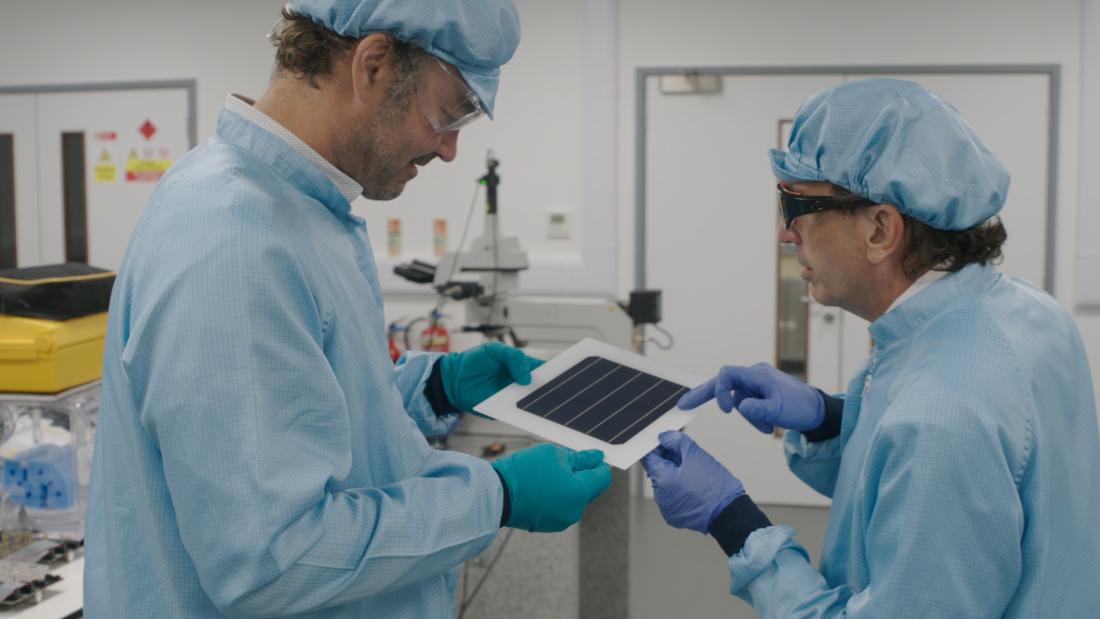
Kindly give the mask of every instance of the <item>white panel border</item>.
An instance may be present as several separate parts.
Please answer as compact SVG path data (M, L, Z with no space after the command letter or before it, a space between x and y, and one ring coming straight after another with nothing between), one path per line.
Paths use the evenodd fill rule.
M671 409L625 443L616 445L602 441L534 414L518 409L518 402L589 356L599 356L614 362L689 388L702 382L699 378L683 371L669 367L654 360L587 337L541 366L532 373L532 382L525 386L512 384L475 407L478 412L543 438L576 450L598 449L603 451L608 464L625 470L658 445L658 435L664 431L681 429L690 421L698 417L700 413Z

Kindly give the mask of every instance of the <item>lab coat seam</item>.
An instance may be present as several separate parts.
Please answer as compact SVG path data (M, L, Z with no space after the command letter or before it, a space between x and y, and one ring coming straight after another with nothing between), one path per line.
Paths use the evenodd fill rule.
M486 460L472 456L466 456L473 463L479 463L470 467L472 471L475 466L486 466L492 473L491 478L490 487L495 491L488 494L490 504L487 511L490 516L491 525L494 531L500 528L496 526L499 521L495 515L499 515L503 510L503 489L500 484L501 480L495 468ZM420 468L413 474L413 477L421 477L425 470L434 450L424 458Z
M1018 491L1030 461L1034 439L1033 430L1033 418L1038 409L1030 382L1023 379L1028 375L1024 371L1017 352L1001 327L990 329L1004 350L1004 358L1010 363L1014 376L1013 385L1022 385L1027 384L1028 388L1022 389L1025 400L1024 410L1017 414L1023 425L1024 436L1023 447L1023 452L1019 462L1013 468L1013 480ZM982 317L989 324L995 324L987 309L982 308Z
M278 141L278 146L284 148L307 163L310 167L310 171L314 171L321 175L320 182L328 184L330 189L334 190L349 208L336 210L330 207L318 196L298 186L292 186L293 190L305 196L325 210L332 216L341 221L348 221L350 213L350 205L343 196L333 182L308 159L296 151L287 143L258 125L246 119L241 118L240 122L248 123L249 127L261 132ZM227 147L234 150L267 171L275 181L284 184L289 184L285 178L272 162L266 160L237 142L219 136L214 138ZM285 153L276 154L276 158L282 159L286 157Z

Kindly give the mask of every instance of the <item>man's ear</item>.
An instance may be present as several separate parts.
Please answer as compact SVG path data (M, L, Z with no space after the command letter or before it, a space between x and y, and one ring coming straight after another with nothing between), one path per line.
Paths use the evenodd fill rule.
M359 41L351 51L351 81L354 94L357 99L364 102L380 99L380 95L384 95L392 78L393 68L391 54L394 42L392 36L386 33L372 33Z
M867 261L873 264L879 264L892 257L900 256L905 242L905 222L903 217L894 205L886 204L879 204L867 208L864 214L864 237L866 241Z

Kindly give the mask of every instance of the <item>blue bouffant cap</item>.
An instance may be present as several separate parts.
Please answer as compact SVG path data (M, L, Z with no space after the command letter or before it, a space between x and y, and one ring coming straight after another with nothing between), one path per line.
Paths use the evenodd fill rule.
M519 43L520 29L517 10L511 0L293 0L290 9L343 36L361 38L373 32L388 32L401 41L414 43L430 53L454 65L480 100L487 114L492 117L501 66L511 58Z
M998 213L1005 202L1010 179L1007 169L986 147L954 107L943 98L910 81L879 78L846 83L814 95L803 104L795 117L787 149L769 151L774 175L782 181L828 181L875 202L893 204L904 214L940 230L965 230L981 223Z

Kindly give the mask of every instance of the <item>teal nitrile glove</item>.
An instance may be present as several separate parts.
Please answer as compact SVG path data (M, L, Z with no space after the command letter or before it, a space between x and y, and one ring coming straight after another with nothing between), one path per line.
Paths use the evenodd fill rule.
M536 532L556 532L565 530L580 519L587 504L611 484L611 471L607 464L603 463L603 451L587 450L579 452L544 442L518 451L491 463L506 485L509 515L505 526Z
M525 385L530 383L532 370L540 366L543 361L528 356L518 349L499 342L489 342L472 349L456 353L450 353L440 358L440 373L445 394L450 403L462 412L473 412L473 407L514 382Z

